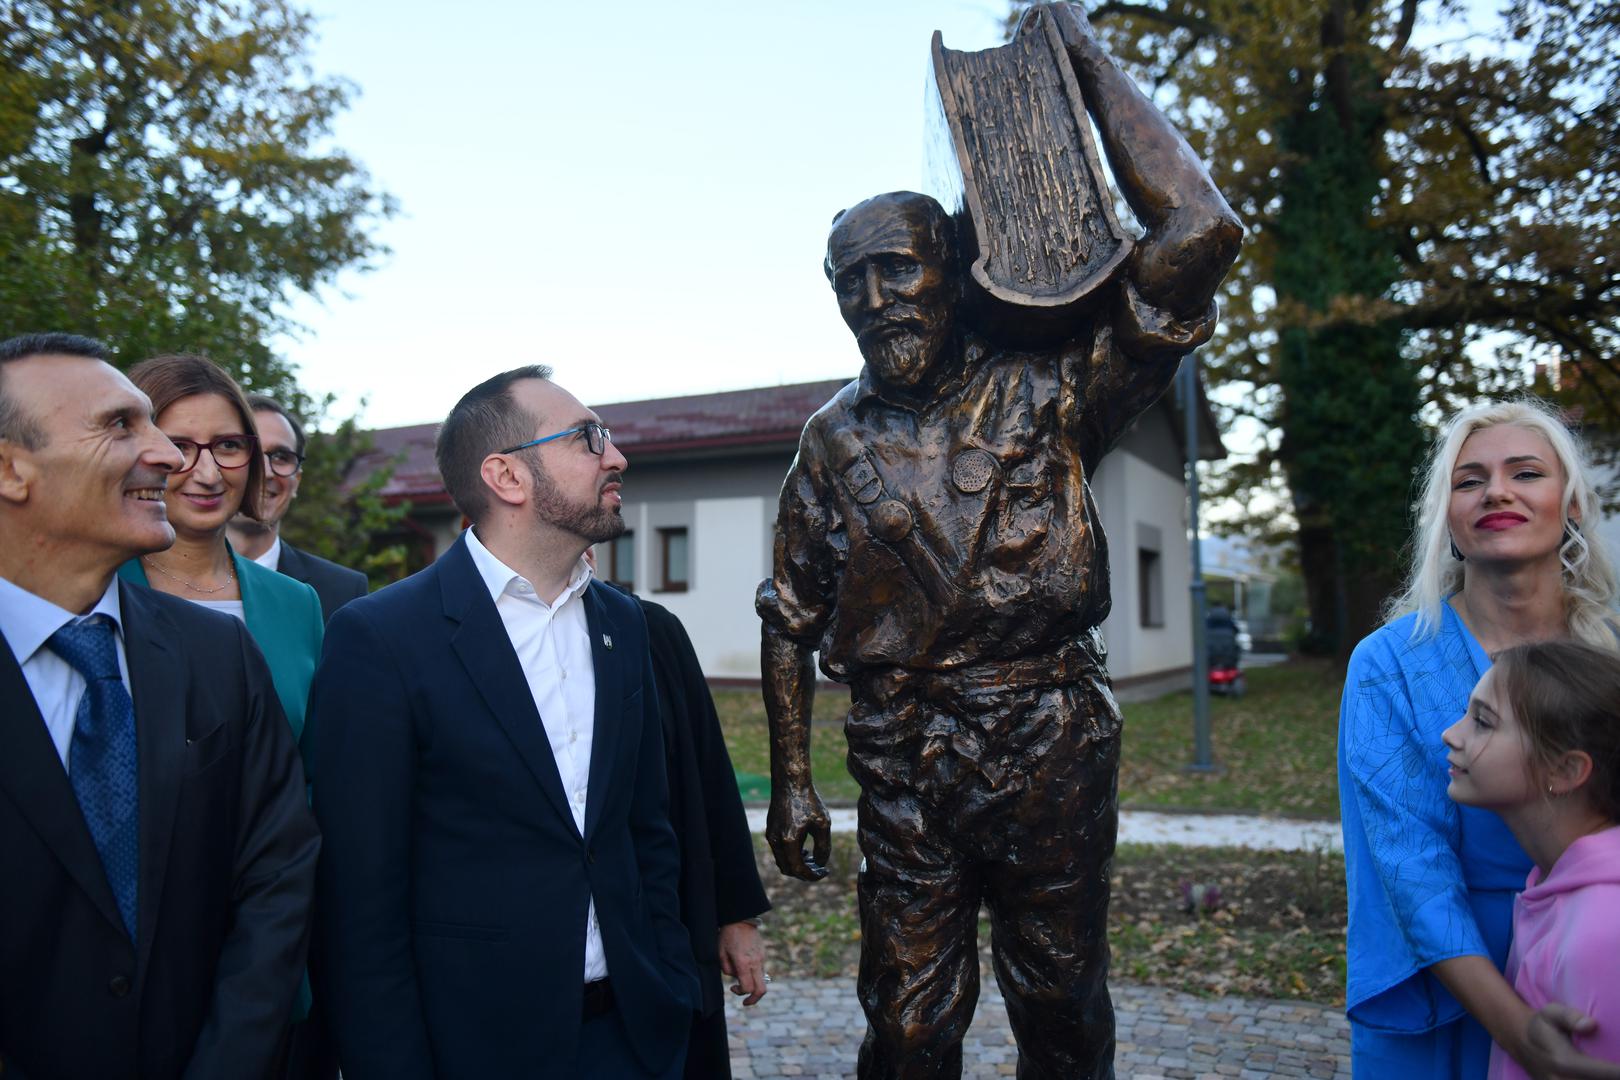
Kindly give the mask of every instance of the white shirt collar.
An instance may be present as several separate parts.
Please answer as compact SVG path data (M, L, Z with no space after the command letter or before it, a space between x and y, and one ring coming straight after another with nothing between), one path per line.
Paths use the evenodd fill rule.
M498 602L503 595L514 595L556 609L585 590L592 578L592 571L582 554L574 569L567 586L551 605L546 605L539 598L530 582L508 566L487 549L478 538L474 529L470 527L465 531L469 553L493 600Z
M80 616L36 595L5 579L0 577L0 630L9 644L20 666L25 663L60 629ZM109 582L101 598L87 615L103 614L111 617L116 631L121 635L122 629L118 579L115 575Z
M254 562L271 570L278 570L282 544L278 533L274 538L270 547L262 554L254 559Z

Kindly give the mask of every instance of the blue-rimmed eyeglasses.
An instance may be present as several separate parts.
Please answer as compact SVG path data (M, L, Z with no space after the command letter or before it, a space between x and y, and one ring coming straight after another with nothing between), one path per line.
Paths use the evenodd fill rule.
M570 436L583 433L589 450L593 454L599 456L604 455L607 444L612 440L611 432L607 427L595 422L590 422L583 425L550 435L532 440L497 452L503 454L508 454Z

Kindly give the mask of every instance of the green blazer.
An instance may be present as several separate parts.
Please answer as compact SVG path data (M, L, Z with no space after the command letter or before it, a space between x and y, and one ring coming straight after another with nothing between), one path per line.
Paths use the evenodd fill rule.
M231 551L248 630L266 659L277 695L292 729L295 740L301 740L310 685L321 654L324 623L318 596L309 585L268 569ZM123 579L149 588L148 576L138 559L123 563L118 572Z
M264 656L272 678L272 682L302 756L308 784L308 751L302 740L310 686L321 655L324 621L318 597L312 586L266 568L235 553L228 545L238 583L247 629ZM306 971L290 1016L295 1023L308 1017L312 999ZM122 564L117 573L127 581L150 588L148 577L138 558Z

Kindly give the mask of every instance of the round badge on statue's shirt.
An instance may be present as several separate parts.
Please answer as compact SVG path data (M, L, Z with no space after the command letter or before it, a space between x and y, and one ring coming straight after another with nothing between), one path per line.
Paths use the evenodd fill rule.
M911 512L905 504L897 500L891 499L879 503L871 513L870 520L874 534L886 541L893 542L904 538L912 530L913 520Z
M981 449L972 448L964 451L956 457L951 470L952 481L958 490L966 494L975 494L984 490L990 482L996 467L994 458L987 452Z

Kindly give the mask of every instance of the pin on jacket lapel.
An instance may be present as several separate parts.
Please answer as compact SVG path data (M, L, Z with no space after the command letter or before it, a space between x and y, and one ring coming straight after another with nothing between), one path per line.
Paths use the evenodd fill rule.
M593 835L607 797L613 763L618 755L618 739L623 718L628 715L623 704L628 692L624 674L625 662L622 655L613 653L610 618L599 592L605 587L593 580L583 594L595 676L595 700L592 753L588 777L588 796L585 820L585 836L587 840Z
M559 814L572 825L573 819L556 761L533 698L496 607L462 539L440 559L441 591L444 615L458 626L452 634L452 647L484 701Z

